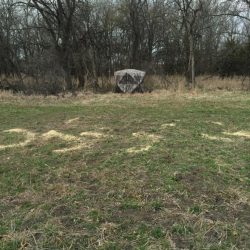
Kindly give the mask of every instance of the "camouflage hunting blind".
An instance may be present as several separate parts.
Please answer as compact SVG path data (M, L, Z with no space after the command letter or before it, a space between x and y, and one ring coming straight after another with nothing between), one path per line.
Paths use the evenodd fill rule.
M133 69L124 69L126 70L116 71L114 75L115 75L116 88L117 92L130 93L139 92L143 92L143 90L142 86L144 78L146 74L146 72Z

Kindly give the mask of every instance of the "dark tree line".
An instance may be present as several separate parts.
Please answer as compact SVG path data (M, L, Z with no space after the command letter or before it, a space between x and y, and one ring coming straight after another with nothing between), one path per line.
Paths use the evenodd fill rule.
M133 68L145 70L152 74L185 74L188 87L195 87L195 75L200 74L218 74L222 76L245 75L250 75L250 4L249 0L228 0L224 1L210 0L26 0L1 0L0 5L0 74L7 76L12 76L23 82L24 78L30 78L37 82L53 82L70 90L77 88L84 88L86 80L91 80L94 85L98 85L98 76L111 76L115 70L126 68Z

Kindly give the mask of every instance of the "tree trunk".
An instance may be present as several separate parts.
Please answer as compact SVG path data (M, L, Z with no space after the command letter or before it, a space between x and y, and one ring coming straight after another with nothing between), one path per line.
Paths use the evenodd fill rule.
M83 90L85 86L85 74L83 73L79 73L78 77L79 83L78 88L81 90Z
M72 91L73 89L72 77L70 67L69 63L70 64L68 56L65 56L64 60L63 61L63 68L65 72L66 88L68 91Z
M190 49L191 65L191 80L192 88L193 88L197 87L194 85L196 85L195 72L195 62L194 49L194 45L193 36L191 35L192 36Z
M139 53L138 54L139 50L139 37L137 33L137 31L135 31L132 47L132 55L131 66L136 69L138 67L139 63L138 61L139 61L138 55Z
M65 74L66 90L68 91L72 91L73 89L71 66L72 61L70 57L70 52L68 51L66 45L63 49L59 47L56 47L58 59L62 68L63 69Z
M66 73L65 71L66 75L65 79L66 81L66 87L68 91L72 91L73 89L72 79L70 74L71 73L67 71Z
M189 59L187 75L186 79L187 81L188 87L193 88L195 88L196 84L195 73L195 63L194 46L194 41L192 32L190 32L189 37Z

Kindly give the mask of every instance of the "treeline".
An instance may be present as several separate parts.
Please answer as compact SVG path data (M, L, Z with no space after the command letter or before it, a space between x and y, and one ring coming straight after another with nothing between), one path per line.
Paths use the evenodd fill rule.
M133 68L145 70L150 74L185 74L188 87L195 87L195 75L200 74L220 74L221 76L250 75L250 0L227 0L223 1L213 0L31 0L27 1L9 0L1 0L0 5L0 74L6 76L14 76L19 85L23 83L24 79L29 77L39 86L43 85L43 88L48 88L49 84L53 84L52 88L65 86L66 90L80 89L84 88L86 80L91 81L93 85L98 86L98 76L112 76L114 71L125 68Z

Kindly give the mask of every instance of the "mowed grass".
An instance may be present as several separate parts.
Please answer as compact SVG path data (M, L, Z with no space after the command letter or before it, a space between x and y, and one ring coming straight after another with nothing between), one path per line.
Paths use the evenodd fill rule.
M12 96L1 96L0 115L0 249L201 249L250 249L249 229L250 217L249 191L250 155L250 94L240 93L181 94L176 95L164 92L140 95L89 95L62 99Z

